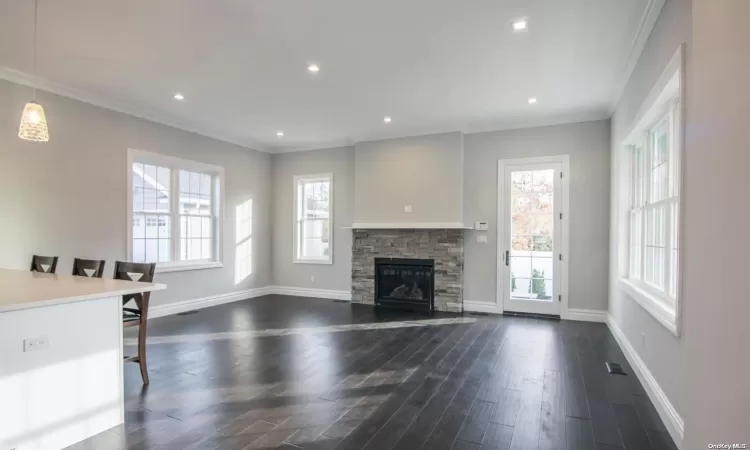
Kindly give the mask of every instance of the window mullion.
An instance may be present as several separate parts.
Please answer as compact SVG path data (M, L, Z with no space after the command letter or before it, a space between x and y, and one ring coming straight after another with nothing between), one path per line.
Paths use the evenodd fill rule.
M211 247L213 250L211 257L212 260L219 260L220 251L219 244L220 241L218 237L218 222L217 218L219 214L219 209L220 205L216 193L217 193L216 182L213 175L211 175L209 186L209 198L211 202L211 208L209 209L211 216L210 220L212 233L211 236Z
M302 241L302 232L301 219L302 209L301 204L302 198L302 194L304 190L304 185L302 180L298 180L295 186L295 197L296 201L295 205L295 216L294 218L295 222L294 227L295 225L295 255L298 259L302 257L301 247Z
M646 267L645 263L647 258L646 245L647 238L646 229L646 221L647 223L646 211L650 194L650 171L648 170L648 162L651 156L651 146L648 132L644 137L643 156L641 159L641 168L642 172L641 181L641 218L640 222L641 227L640 254L641 259L640 268L640 279L645 282L646 278L645 273Z
M180 225L179 202L179 169L171 168L170 169L173 173L170 180L170 213L172 228L171 250L172 254L172 261L176 262L180 260L179 250L181 244Z
M674 209L670 200L664 204L664 220L666 227L664 235L664 291L668 296L672 296L672 256L674 252L672 250L672 220L675 220L672 216ZM673 160L675 148L675 126L674 107L671 107L669 112L667 130L667 143L668 147L667 152L667 199L671 199L674 192Z

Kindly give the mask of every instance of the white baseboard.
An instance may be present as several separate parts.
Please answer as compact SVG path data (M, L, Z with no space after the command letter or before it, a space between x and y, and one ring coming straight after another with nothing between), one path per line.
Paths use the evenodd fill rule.
M268 289L274 294L318 298L351 301L352 296L350 291L346 290L331 290L308 288L281 286L269 286Z
M205 308L246 299L258 297L273 293L270 287L263 287L231 292L228 293L176 302L163 305L156 305L149 308L149 318L155 318L176 314L187 311Z
M502 314L501 308L495 303L482 302L472 301L468 301L464 300L463 306L464 312L476 312L494 314Z
M603 323L607 323L607 311L598 310L580 309L568 309L568 311L564 314L562 318L566 320L581 321Z
M563 313L562 319L569 320L605 323L607 322L607 312L598 310L574 309L570 309L565 313ZM464 311L469 312L477 312L495 314L504 314L500 306L494 303L471 301L464 301Z
M249 289L211 296L204 297L171 303L163 305L156 305L149 308L149 318L156 318L209 307L272 294L286 295L351 301L351 292L340 290L329 290L306 288L278 286L265 286L267 287Z
M684 422L656 380L630 343L611 315L607 314L607 324L612 333L622 350L655 407L676 445L679 449L683 449Z

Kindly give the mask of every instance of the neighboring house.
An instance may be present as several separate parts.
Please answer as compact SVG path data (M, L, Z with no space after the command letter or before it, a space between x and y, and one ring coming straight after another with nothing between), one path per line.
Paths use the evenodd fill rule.
M157 176L146 173L134 167L133 174L133 234L134 242L139 244L141 238L143 245L133 245L133 261L144 261L147 254L159 254L159 262L171 261L171 234L173 230L169 213L172 207L168 186L156 180ZM210 237L213 226L210 217L210 189L204 195L199 187L200 182L195 183L185 180L186 189L197 194L181 192L178 205L180 220L175 232L180 232L183 238L183 244L180 250L182 260L200 259L201 255L210 253L209 249L212 244Z

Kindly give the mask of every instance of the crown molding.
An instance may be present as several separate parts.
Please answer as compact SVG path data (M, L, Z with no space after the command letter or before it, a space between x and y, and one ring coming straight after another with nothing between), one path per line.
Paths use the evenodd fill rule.
M608 119L612 116L608 110L597 110L580 112L560 113L543 117L512 119L481 119L466 123L445 124L441 127L427 128L407 128L396 131L359 135L356 139L348 138L336 141L331 141L324 144L301 147L279 147L268 149L271 154L282 154L345 147L352 147L358 143L397 139L415 138L439 134L454 133L458 132L467 135L479 133L505 131L588 122Z
M590 111L559 113L542 117L534 118L512 119L498 122L492 121L476 121L460 130L466 135L481 133L505 131L554 126L604 120L611 118L611 113L606 110L592 110Z
M281 154L301 152L319 150L336 148L347 147L351 147L357 142L349 138L344 138L313 145L305 146L274 147L268 149L268 152L274 154Z
M614 112L636 67L642 53L661 12L667 0L650 0L641 18L637 32L632 41L628 58L622 69L615 74L615 88L611 102L610 113Z
M5 67L0 67L0 79L21 85L31 87L57 95L114 111L145 120L207 137L249 149L265 152L269 152L268 147L258 141L251 139L239 140L228 137L226 131L209 128L186 121L170 115L136 106L125 102L86 92L82 90L51 81L47 79Z
M470 134L569 124L608 119L613 114L607 109L600 110L559 112L541 117L517 117L483 118L467 122L454 122L424 127L411 127L374 133L364 133L351 137L303 146L269 146L251 138L239 140L228 137L229 133L224 130L211 129L159 112L143 108L124 102L94 94L9 68L0 67L0 78L16 84L32 87L47 92L149 121L250 149L273 154L281 154L344 147L351 147L358 143L365 142L407 138L455 132ZM651 0L663 5L664 0Z

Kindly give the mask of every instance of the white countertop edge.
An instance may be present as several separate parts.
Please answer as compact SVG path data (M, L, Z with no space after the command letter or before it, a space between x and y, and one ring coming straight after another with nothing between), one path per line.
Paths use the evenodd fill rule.
M0 305L0 313L4 313L43 307L53 306L58 305L111 297L119 297L125 295L162 290L167 288L167 284L155 283L139 283L143 285L130 288L86 294L70 296L65 296L60 298L30 301Z

